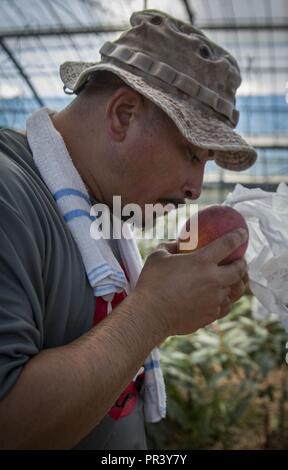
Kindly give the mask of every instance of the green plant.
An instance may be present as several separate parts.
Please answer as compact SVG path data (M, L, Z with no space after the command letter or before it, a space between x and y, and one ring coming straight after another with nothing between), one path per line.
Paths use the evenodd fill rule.
M171 337L161 346L161 359L166 383L168 402L168 415L165 421L157 425L148 426L150 445L155 448L207 448L219 441L224 448L228 448L232 445L231 436L231 429L241 426L249 413L253 415L257 411L253 407L253 400L258 399L265 400L265 405L260 413L263 418L263 426L268 429L260 430L265 437L269 430L266 423L270 404L275 398L275 385L264 382L270 372L276 370L284 362L285 346L287 336L278 321L272 318L256 321L251 314L251 298L246 296L236 303L231 313L220 321L191 335ZM279 415L278 422L283 424ZM282 395L282 412L283 410L283 393Z

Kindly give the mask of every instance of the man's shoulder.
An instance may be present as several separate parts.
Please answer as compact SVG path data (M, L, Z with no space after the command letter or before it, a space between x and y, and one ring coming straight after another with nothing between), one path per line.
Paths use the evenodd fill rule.
M39 172L34 162L33 157L25 132L6 128L2 128L0 131L0 187L3 182L10 183L22 181L26 180L31 181L31 179L41 179Z
M32 153L28 143L27 138L24 132L18 131L12 129L6 128L2 128L0 131L0 162L1 170L15 168L15 166L21 167L25 170L31 170L35 171L36 169L33 159Z
M0 202L13 210L17 211L28 224L34 220L36 216L41 219L43 216L43 207L45 206L49 209L51 205L54 201L45 184L34 162L32 154L25 135L23 133L15 131L11 129L0 129Z
M22 131L17 131L12 129L6 128L0 128L0 164L3 166L9 166L9 162L13 162L19 165L20 164L26 165L33 166L33 160L32 153L28 144L26 134Z
M32 157L25 136L18 132L11 129L0 129L0 199L12 196L16 197L18 192L21 193L21 187L26 187L25 189L29 188L29 180L32 175L32 163L31 161Z
M17 149L26 148L27 151L29 148L25 131L18 131L14 129L10 128L8 128L2 127L4 128L0 128L0 145L1 151L2 151L9 148L13 149L13 148Z
M25 140L26 138L26 131L24 130L17 130L12 128L6 127L1 127L0 130L0 138L2 139L6 139L15 138L21 140Z

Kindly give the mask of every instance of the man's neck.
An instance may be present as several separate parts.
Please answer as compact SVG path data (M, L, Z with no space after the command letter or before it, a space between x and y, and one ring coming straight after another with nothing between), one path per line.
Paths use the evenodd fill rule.
M94 176L90 170L89 166L85 163L89 161L86 155L87 152L86 147L87 143L85 136L81 136L81 127L79 127L79 122L75 122L66 109L65 109L57 113L50 115L53 124L55 128L61 135L72 161L84 184L90 197L98 201L103 201L103 197L101 191L96 182Z

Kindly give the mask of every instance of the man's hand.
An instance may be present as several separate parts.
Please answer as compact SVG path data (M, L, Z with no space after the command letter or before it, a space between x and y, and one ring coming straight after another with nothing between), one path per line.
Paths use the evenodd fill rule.
M247 232L241 229L226 234L205 247L188 254L177 254L176 242L164 243L148 257L137 284L135 291L152 312L152 320L157 328L163 329L163 337L178 334L188 334L220 318L228 313L232 303L243 295L247 278L246 263L243 258L227 265L219 266L218 263L231 253L247 239Z

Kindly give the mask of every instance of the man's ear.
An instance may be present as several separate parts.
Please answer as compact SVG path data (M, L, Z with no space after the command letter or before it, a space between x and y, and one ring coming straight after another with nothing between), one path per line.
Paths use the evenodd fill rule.
M108 102L106 110L106 118L109 135L115 140L120 142L125 139L128 129L132 122L141 112L144 106L144 100L140 94L128 87L122 86L111 96Z

